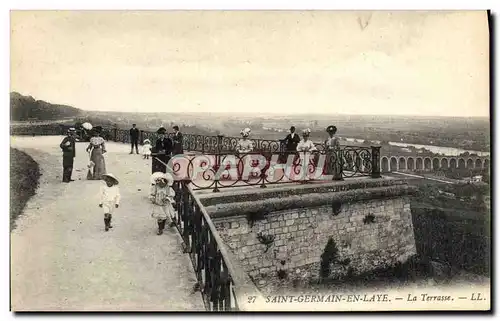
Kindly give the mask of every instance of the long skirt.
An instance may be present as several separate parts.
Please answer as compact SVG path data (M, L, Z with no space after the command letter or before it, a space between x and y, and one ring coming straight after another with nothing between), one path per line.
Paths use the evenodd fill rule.
M169 155L156 155L152 156L152 173L159 172L167 173L167 167L165 164L169 165L168 164L171 158Z
M169 202L168 204L161 206L163 205L152 204L152 212L151 217L157 220L166 220L170 223L172 221L172 217L175 217L175 211L173 207Z
M102 179L102 174L106 174L106 170L105 161L101 148L93 148L91 154L91 161L95 164L93 168L93 172L92 179L94 180L98 180Z

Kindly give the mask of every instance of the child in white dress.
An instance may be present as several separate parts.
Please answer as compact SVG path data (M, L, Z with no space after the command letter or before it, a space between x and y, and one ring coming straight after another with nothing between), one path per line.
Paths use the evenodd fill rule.
M155 180L155 184L151 185L150 199L152 202L152 211L151 216L158 222L158 230L157 234L159 235L163 234L163 231L167 222L171 225L171 218L176 214L173 206L175 203L175 192L172 187L174 179L171 174L164 174L154 173Z
M100 201L99 206L103 209L104 214L105 232L112 228L111 223L112 216L114 209L119 207L120 199L121 198L119 189L118 184L118 179L112 174L108 173L101 176L105 183L101 186L100 193Z
M151 154L152 145L151 144L149 139L145 139L143 143L142 150L143 158L145 159L149 159L149 157Z

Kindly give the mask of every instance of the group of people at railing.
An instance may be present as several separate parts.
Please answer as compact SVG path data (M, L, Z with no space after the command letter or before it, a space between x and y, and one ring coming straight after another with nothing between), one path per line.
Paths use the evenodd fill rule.
M160 172L167 172L167 165L173 156L183 154L186 147L190 152L207 152L214 155L222 154L226 155L233 154L238 157L260 153L268 156L274 153L279 155L278 162L286 165L292 156L294 167L300 166L309 167L315 171L319 163L320 157L327 158L321 164L323 168L323 175L333 175L335 179L341 179L345 170L358 173L367 174L366 169L370 170L372 161L370 153L367 149L360 154L358 149L341 147L339 140L336 136L337 128L332 124L325 129L328 136L322 144L314 143L310 138L311 129L303 129L301 137L296 132L296 128L292 125L289 132L284 139L279 140L279 145L271 145L272 141L260 140L251 138L251 128L244 128L240 133L240 139L220 135L216 137L193 135L187 135L188 142L177 126L172 127L173 133L168 133L166 127L161 127L154 133L140 131L134 123L128 132L114 130L114 141L126 141L125 136L129 136L130 148L130 154L139 153L139 145L142 144L142 156L148 159L152 156L151 173ZM92 176L98 179L102 173L106 172L104 160L102 155L105 151L104 139L100 134L93 131L93 136L90 140L88 151L90 154L94 172ZM202 144L207 144L211 146L190 146L195 137L201 138ZM243 171L241 162L238 166L239 173Z

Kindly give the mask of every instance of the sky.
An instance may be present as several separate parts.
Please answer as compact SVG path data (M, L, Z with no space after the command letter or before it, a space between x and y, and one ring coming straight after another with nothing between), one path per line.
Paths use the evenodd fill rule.
M475 117L489 117L489 37L486 11L439 12L383 11L274 11L11 11L11 90L38 99L88 110L142 112L242 112L295 114L299 113L444 116Z

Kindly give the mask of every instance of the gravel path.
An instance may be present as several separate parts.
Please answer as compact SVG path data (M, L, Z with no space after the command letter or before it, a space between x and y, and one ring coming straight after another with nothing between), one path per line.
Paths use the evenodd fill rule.
M62 156L58 145L63 137L11 137L11 146L26 152L40 165L42 174L37 194L30 199L23 213L17 220L17 227L11 234L11 303L13 311L187 311L204 310L201 295L197 292L193 294L191 290L196 280L188 256L182 253L180 239L173 227L161 236L156 236L156 222L150 217L147 196L149 189L150 162L137 155L129 155L129 145L108 143L106 158L107 170L119 178L122 197L121 206L113 216L113 229L104 233L103 213L98 206L99 181L86 181L86 166L89 158L85 152L86 143L78 143L73 177L76 181L69 184L62 184Z

